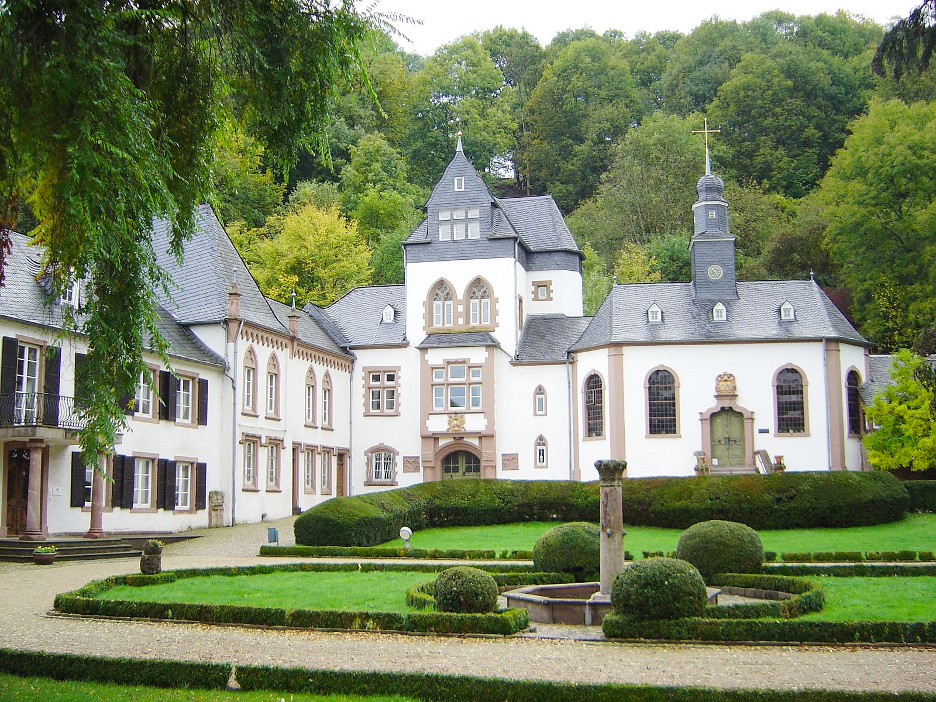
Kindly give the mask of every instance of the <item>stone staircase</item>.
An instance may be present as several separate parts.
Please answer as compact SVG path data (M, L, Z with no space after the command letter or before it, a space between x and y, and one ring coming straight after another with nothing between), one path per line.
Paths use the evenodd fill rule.
M140 548L127 540L119 538L87 539L81 538L51 538L44 541L24 541L9 538L0 540L0 561L17 562L31 562L33 550L40 545L53 545L57 548L56 561L126 558L138 558L141 554Z

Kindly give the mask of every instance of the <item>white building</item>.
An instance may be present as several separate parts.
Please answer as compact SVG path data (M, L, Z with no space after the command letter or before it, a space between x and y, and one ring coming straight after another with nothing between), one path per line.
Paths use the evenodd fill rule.
M223 499L224 524L285 516L329 497L453 478L596 479L595 459L626 459L630 476L690 475L702 461L714 472L754 472L757 452L784 456L789 470L861 470L859 388L870 376L867 345L813 281L736 282L734 242L721 180L709 174L699 179L691 248L693 280L686 283L615 285L593 319L582 315L581 253L551 197L495 199L460 147L426 203L426 218L404 242L405 284L354 289L324 310L310 305L299 311L263 297L210 208L199 209L199 227L180 266L166 253L160 260L177 287L163 302L163 330L171 344L174 377L153 358L153 384L141 383L127 431L109 468L116 481L106 494L104 531L171 531L208 524L207 493ZM16 236L7 286L0 291L3 362L0 372L0 436L4 455L2 528L6 534L80 532L87 528L90 473L73 460L77 447L67 411L24 417L23 400L34 396L39 405L69 407L81 337L59 339L60 317L31 273L20 275L19 262L37 264ZM166 231L155 227L156 251L166 251ZM30 478L42 487L28 500Z

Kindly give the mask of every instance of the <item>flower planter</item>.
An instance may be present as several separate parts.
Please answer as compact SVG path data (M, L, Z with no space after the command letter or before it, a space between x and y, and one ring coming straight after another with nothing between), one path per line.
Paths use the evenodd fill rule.
M55 559L56 555L55 553L40 553L34 552L32 555L35 564L42 565L48 565L53 563Z

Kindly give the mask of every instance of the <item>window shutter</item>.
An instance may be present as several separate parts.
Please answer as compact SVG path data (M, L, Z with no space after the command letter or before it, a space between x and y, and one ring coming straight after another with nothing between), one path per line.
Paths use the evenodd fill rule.
M158 415L159 419L170 419L170 394L173 378L169 372L160 370L159 373L159 406ZM173 406L172 411L174 416L174 393L173 391L172 404Z
M85 479L86 471L80 452L73 452L71 455L71 473L70 506L81 508L85 505L84 497L86 485Z
M195 506L196 510L202 510L206 508L207 504L207 467L205 463L196 463L195 480L196 480L195 493Z
M49 426L58 426L59 412L60 373L61 351L60 347L49 347L46 352L44 375L44 381L43 424Z
M135 462L132 456L123 456L123 471L121 491L122 493L122 506L128 509L133 507L133 490L134 484Z
M17 338L11 337L3 337L2 342L2 359L0 359L0 394L5 395L12 395L15 391L16 366L18 346ZM13 400L9 399L9 410L4 407L5 411L12 411Z
M84 363L86 358L86 354L80 353L75 353L74 358L74 391L75 405L76 409L82 408L84 404L79 389L79 378L82 376Z
M156 509L165 508L167 487L166 480L168 459L158 459L157 463L156 486Z
M112 472L113 482L111 503L113 507L123 507L122 492L122 485L124 468L123 461L123 457L115 454L112 460Z
M201 377L198 381L198 395L197 418L197 424L202 426L207 425L208 411L208 380Z
M175 500L176 480L176 462L170 460L166 462L165 481L165 500L164 509L169 510L174 510L176 506Z
M168 395L167 408L168 418L171 422L176 420L176 405L177 401L178 379L167 372L168 382Z

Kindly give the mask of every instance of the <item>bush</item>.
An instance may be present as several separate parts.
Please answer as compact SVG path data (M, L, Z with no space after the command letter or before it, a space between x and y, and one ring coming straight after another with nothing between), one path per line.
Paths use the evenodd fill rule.
M706 582L717 573L754 573L760 571L764 562L762 544L760 538L754 530L746 525L735 522L712 520L694 525L686 530L680 535L677 545L677 557L693 564L699 571Z
M620 572L612 583L611 602L614 611L623 616L637 620L677 619L702 615L707 602L707 593L705 584L698 570L687 561L668 558L651 558L634 563Z
M918 512L936 512L936 480L911 480L902 482L909 495L909 509Z
M699 477L627 479L622 488L627 524L683 528L704 520L721 519L742 522L756 529L774 529L859 526L891 522L904 517L908 503L907 488L891 474L880 472L787 472L764 475L704 476ZM296 544L314 546L374 546L396 538L402 525L418 530L429 527L466 526L533 521L588 521L599 516L599 487L597 482L549 481L475 480L427 482L410 487L327 500L302 514L295 522Z
M541 535L534 545L533 554L534 569L541 571L551 571L569 573L585 582L596 578L600 567L600 534L597 525L585 522L573 522L554 527Z
M457 566L443 571L436 580L433 593L436 601L436 607L442 612L469 613L486 613L492 611L496 606L498 594L497 584L491 575L479 569L467 566Z

